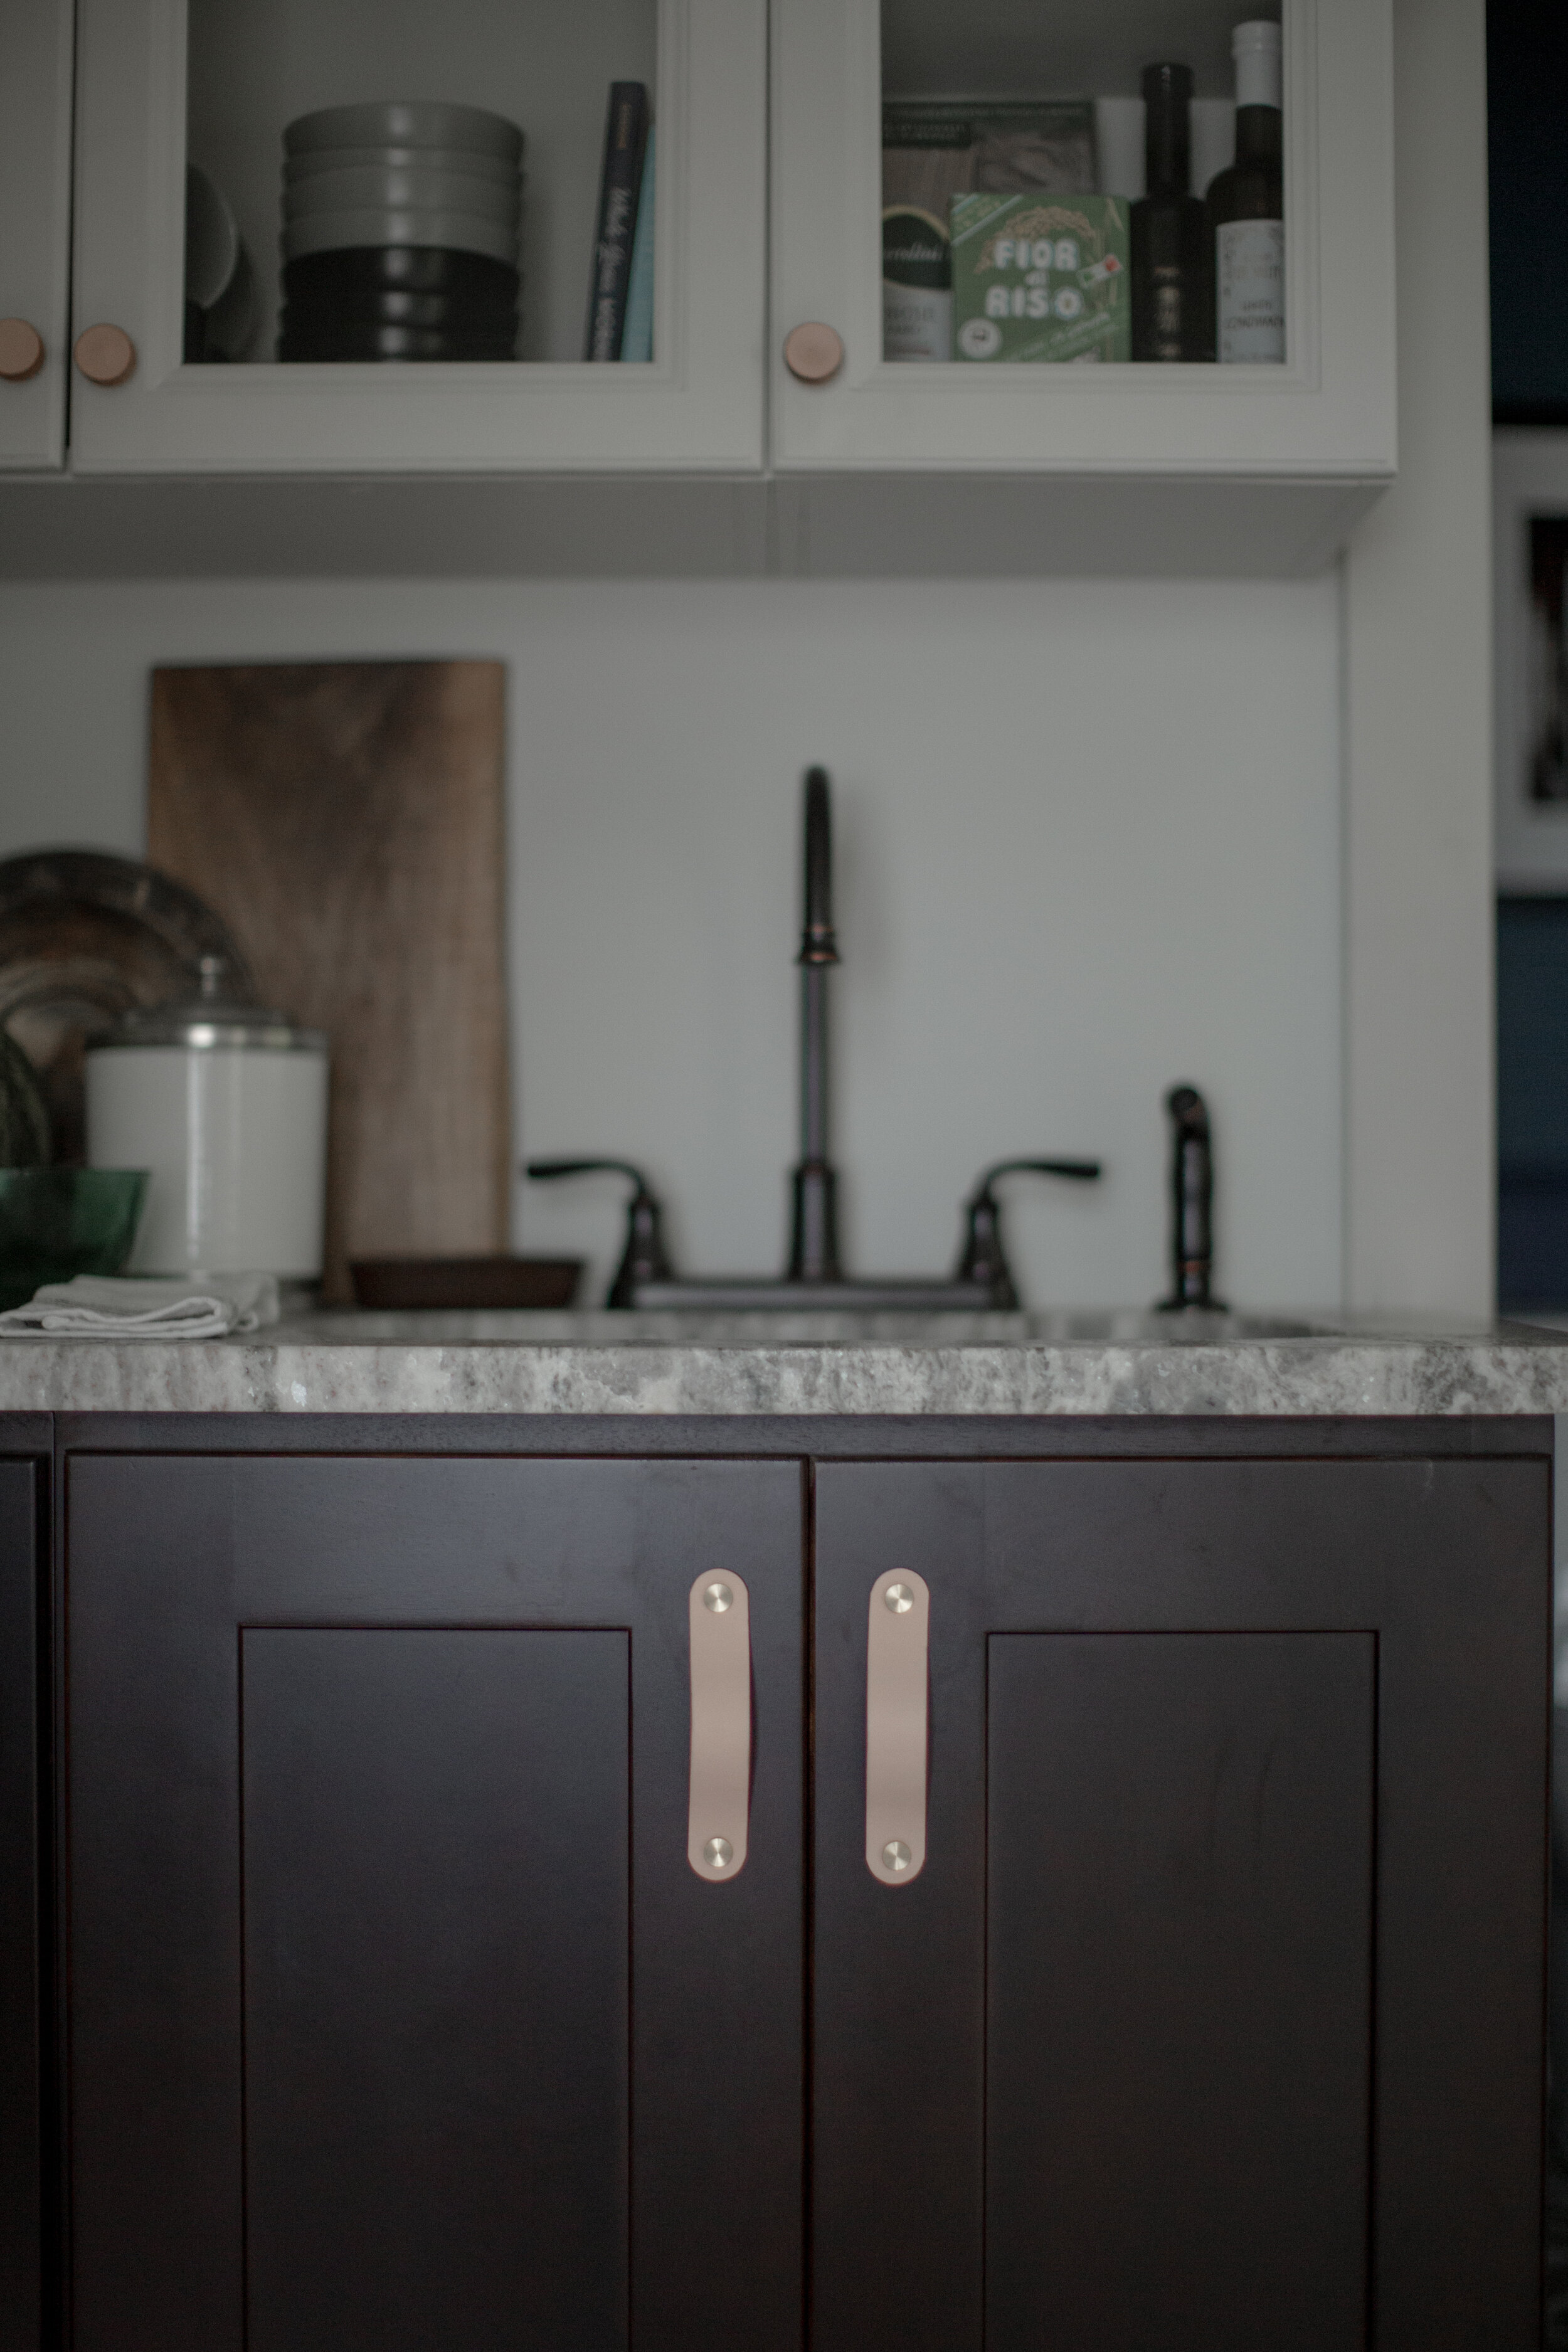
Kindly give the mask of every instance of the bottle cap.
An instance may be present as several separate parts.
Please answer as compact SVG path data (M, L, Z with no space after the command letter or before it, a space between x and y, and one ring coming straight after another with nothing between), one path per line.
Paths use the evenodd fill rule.
M1241 106L1262 105L1279 109L1282 102L1282 35L1279 24L1267 20L1249 20L1234 27L1232 48L1237 69L1237 105Z

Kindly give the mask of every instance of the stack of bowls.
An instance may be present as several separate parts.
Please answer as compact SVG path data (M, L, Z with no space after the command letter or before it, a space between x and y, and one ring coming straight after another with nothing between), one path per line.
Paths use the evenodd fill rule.
M521 131L485 109L435 102L388 102L331 108L300 118L285 130L279 361L491 361L514 357L518 325Z

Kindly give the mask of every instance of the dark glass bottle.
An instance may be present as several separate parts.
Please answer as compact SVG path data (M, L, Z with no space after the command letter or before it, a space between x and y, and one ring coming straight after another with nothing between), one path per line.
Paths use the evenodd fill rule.
M1206 194L1215 243L1217 359L1224 363L1281 363L1285 358L1281 32L1278 23L1257 21L1237 26L1232 42L1237 69L1236 159L1232 166L1216 176Z
M1198 362L1214 360L1213 234L1205 204L1190 192L1192 69L1184 64L1165 63L1146 67L1142 78L1146 113L1146 193L1131 215L1131 353L1133 361Z

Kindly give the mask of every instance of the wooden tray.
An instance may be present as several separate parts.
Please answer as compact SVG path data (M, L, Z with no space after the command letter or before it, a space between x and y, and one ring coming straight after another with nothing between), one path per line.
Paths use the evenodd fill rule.
M586 1262L576 1258L530 1258L502 1255L428 1259L388 1258L353 1261L351 1270L357 1304L367 1310L468 1310L567 1308L572 1304Z

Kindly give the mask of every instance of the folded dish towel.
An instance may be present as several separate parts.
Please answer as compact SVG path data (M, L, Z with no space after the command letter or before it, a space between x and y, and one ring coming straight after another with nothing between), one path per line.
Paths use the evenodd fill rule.
M269 1275L233 1274L166 1279L78 1276L68 1282L42 1286L29 1303L0 1313L0 1339L78 1336L103 1339L205 1339L251 1331L279 1318L277 1279Z

